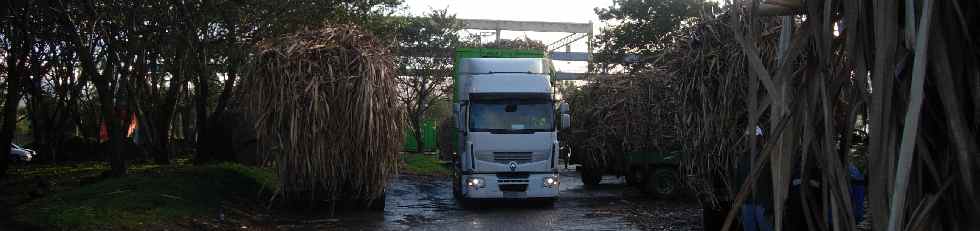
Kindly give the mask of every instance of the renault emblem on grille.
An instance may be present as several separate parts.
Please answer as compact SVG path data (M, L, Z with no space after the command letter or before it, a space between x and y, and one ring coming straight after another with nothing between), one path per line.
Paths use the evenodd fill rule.
M510 162L509 163L509 167L512 172L515 171L516 171L517 166L517 162L516 161L512 161Z

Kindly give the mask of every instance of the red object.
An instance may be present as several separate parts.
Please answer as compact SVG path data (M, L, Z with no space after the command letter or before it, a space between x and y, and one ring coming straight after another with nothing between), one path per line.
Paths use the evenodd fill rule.
M130 123L128 127L127 133L127 137L131 137L134 133L136 128L137 128L138 121L137 118L136 113L132 113Z
M127 130L126 137L130 137L134 134L135 130L137 127L138 121L137 117L135 113L132 113L130 122L128 126L127 125ZM99 137L99 141L102 142L108 141L109 138L109 134L108 130L107 125L105 121L101 121L100 124Z
M104 120L100 123L99 140L100 142L104 142L108 140L109 139L109 135L107 127L107 125Z

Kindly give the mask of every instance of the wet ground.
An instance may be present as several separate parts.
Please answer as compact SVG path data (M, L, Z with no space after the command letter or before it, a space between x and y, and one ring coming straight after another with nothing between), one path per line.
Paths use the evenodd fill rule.
M483 201L478 208L463 208L452 196L449 177L400 176L393 181L386 196L386 207L383 213L362 212L347 214L338 211L336 215L327 217L273 218L275 229L306 230L339 229L362 230L701 230L700 210L696 201L688 199L666 200L652 199L631 187L627 187L622 179L609 176L604 178L600 187L586 190L574 170L562 171L560 198L553 206L525 201Z

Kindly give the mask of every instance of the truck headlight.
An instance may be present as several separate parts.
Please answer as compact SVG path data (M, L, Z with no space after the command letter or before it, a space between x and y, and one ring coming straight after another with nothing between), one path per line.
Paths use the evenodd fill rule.
M559 185L560 184L559 179L557 176L548 176L550 177L545 177L543 181L543 186L549 188L555 187Z
M483 178L479 177L469 177L466 181L466 183L467 187L472 188L483 188L487 185L485 185L485 181Z

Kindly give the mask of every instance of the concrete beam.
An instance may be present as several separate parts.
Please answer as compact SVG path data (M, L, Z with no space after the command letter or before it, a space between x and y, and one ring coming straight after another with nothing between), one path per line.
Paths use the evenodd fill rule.
M422 74L427 76L440 77L451 77L453 74L453 70L451 69L422 70L412 69L400 69L398 75L403 77L412 76L416 76L416 74ZM615 77L620 75L612 74L581 73L557 72L554 76L556 80L587 80L591 78L602 78Z
M589 56L587 52L550 52L549 55L552 60L561 61L589 61ZM629 63L635 63L640 61L641 59L639 55L632 54L628 54L624 56L624 62Z
M555 75L556 80L587 80L594 77L595 78L605 78L619 76L617 75L604 74L588 73L573 73L559 72Z
M589 61L589 57L588 53L584 52L550 52L549 54L549 58L553 60L560 61Z
M519 21L497 20L467 19L457 19L463 24L465 29L491 30L500 31L498 30L519 31L552 32L585 33L592 33L593 28L591 23L578 23L556 22Z

